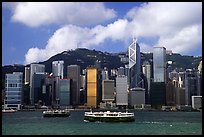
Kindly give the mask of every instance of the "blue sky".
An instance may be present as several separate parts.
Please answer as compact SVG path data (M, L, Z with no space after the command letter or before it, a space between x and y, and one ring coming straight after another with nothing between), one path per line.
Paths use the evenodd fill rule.
M185 55L201 56L202 52L202 3L161 3L155 2L153 3L125 2L85 3L47 3L2 3L2 65L23 64L28 64L34 62L44 61L48 59L52 56L65 50L74 49L78 47L82 47L110 52L115 52L126 51L132 41L132 37L136 36L142 52L152 52L152 47L158 45L166 47L168 50Z

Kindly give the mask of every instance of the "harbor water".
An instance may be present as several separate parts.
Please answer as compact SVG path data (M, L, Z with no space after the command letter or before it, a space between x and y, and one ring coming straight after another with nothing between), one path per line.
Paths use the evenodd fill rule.
M134 111L135 117L135 122L121 123L89 122L84 122L84 111L70 111L70 117L62 117L42 118L42 111L20 111L13 113L2 113L2 135L202 135L202 112L138 112Z

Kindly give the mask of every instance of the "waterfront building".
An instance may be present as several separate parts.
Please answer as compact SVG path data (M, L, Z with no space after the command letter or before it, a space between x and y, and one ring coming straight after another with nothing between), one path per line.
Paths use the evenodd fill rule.
M162 82L166 83L166 48L164 47L154 47L153 52L153 66L154 82Z
M53 61L52 64L52 72L54 76L58 76L59 78L63 79L64 75L64 61Z
M71 80L69 79L59 79L59 102L60 106L69 106L70 104L70 94L71 90L70 86Z
M145 90L144 88L136 87L138 88L133 88L129 90L129 106L132 107L136 108L138 107L142 108L145 104Z
M201 109L202 107L202 96L192 96L192 108L195 109Z
M33 83L32 84L33 80L32 82L33 78L33 74L36 73L41 72L45 72L45 65L39 64L31 64L30 67L30 102L33 106L34 100L34 90L33 89L35 88L32 87Z
M115 97L114 95L115 89L114 84L114 80L103 80L102 83L102 101L106 102L110 102L114 101Z
M69 65L67 68L67 78L68 78L72 79L71 88L71 105L79 105L80 95L80 80L81 82L80 75L80 66L76 65Z
M30 67L25 67L25 73L24 84L26 85L30 83Z
M127 106L128 104L128 91L127 80L127 76L117 76L116 79L116 105L119 106Z
M186 69L185 76L185 101L186 105L191 105L192 103L191 104L192 100L192 96L197 96L198 94L197 78L197 72L194 70L190 69Z
M5 101L4 108L14 108L19 110L21 107L23 100L22 96L23 96L22 92L23 82L23 73L21 72L14 72L11 74L6 74L5 83Z
M152 82L150 88L150 98L151 106L154 108L161 108L161 106L166 104L166 84L163 82Z
M98 79L97 78L98 73L97 75L97 68L95 67L88 67L87 70L87 107L96 108L97 108L98 101L97 103L98 90L96 89L98 89L97 84L98 80L97 82Z
M129 75L130 81L129 81L130 83L129 84L130 88L141 87L140 83L141 81L140 72L141 74L141 66L140 64L141 60L140 49L139 45L136 40L137 39L133 39L133 43L129 46Z
M167 106L171 106L176 104L176 88L178 88L178 86L175 86L179 84L175 84L175 82L171 80L169 80L166 84L166 104Z
M33 93L32 91L33 101L32 103L31 101L31 104L36 105L43 105L42 103L43 97L43 93L42 95L43 88L42 90L44 83L45 85L45 79L47 75L47 73L43 72L39 73L41 72L37 72L33 74L32 85L31 85Z
M145 92L145 100L146 104L149 104L150 102L150 89L151 75L151 66L149 62L148 61L144 61L142 67L142 72L144 75L145 76L144 85L146 91Z
M181 105L185 105L185 88L176 88L176 105L181 106Z

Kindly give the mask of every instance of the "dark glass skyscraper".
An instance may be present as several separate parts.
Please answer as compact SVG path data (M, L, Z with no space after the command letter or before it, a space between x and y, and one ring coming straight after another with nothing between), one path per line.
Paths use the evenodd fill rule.
M78 105L80 102L79 103L80 99L79 101L80 97L80 66L76 65L69 65L67 68L67 78L68 78L72 79L71 86L71 105Z

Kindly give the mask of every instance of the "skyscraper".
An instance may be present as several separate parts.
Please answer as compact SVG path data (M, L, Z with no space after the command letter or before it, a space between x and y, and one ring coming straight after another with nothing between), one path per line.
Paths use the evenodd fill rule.
M140 49L139 45L136 40L137 39L133 39L133 43L129 46L129 64L130 74L129 72L130 80L130 84L129 82L130 88L140 87L140 80L141 82L140 73L141 73L140 68L141 67L140 64L141 60Z
M144 75L146 78L145 83L146 81L145 86L146 89L145 94L145 99L146 103L149 103L150 101L150 89L151 75L151 66L149 62L148 61L144 61L146 62L143 62L142 69L142 71Z
M57 76L61 78L62 79L63 79L64 73L63 74L64 68L64 61L53 61L52 64L52 71L54 76Z
M20 108L22 104L22 96L23 74L22 72L13 72L13 74L6 74L5 91L5 108L15 108L20 109Z
M117 76L116 79L116 105L123 106L127 106L128 104L128 93L127 80L127 76Z
M114 90L115 92L114 85L114 80L103 80L102 83L102 100L105 102L110 102L114 101Z
M24 82L25 80L25 85L30 83L30 67L25 67L25 79Z
M43 90L43 86L45 82L45 79L47 75L47 73L43 72L35 72L32 77L33 78L32 81L32 86L31 84L32 90L32 95L31 95L33 99L34 100L30 100L32 101L31 104L37 104L41 102L42 103L43 97L42 90ZM42 105L44 104L42 104L40 104Z
M97 68L93 67L89 67L88 69L87 67L87 106L90 107L96 108L98 103L97 100L98 93L97 88L98 90L97 84L98 80L97 82Z
M154 78L154 82L165 82L166 84L166 48L164 47L154 47L153 52L153 64Z
M191 105L192 103L192 96L197 96L198 94L198 90L197 81L198 83L197 78L197 72L194 70L190 69L186 69L185 78L185 104L187 105Z
M80 101L79 103L80 99L80 80L81 82L80 75L80 66L76 65L69 65L67 68L67 78L68 78L72 79L71 86L72 87L71 90L71 105L79 105Z
M70 88L71 90L70 85L70 79L60 79L59 82L59 96L60 104L59 102L60 106L69 106L70 104Z
M33 79L33 74L37 72L45 72L45 65L41 64L31 64L30 67L30 101L32 105L34 102L34 91L32 87L33 83L32 85Z

